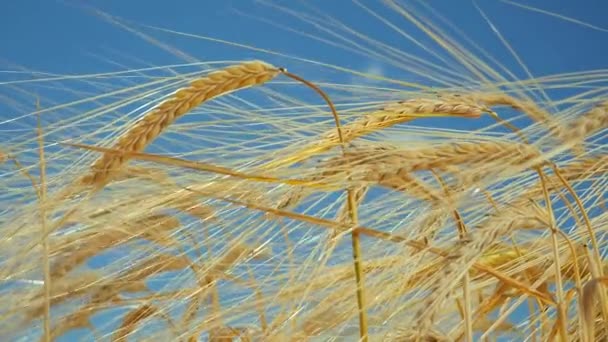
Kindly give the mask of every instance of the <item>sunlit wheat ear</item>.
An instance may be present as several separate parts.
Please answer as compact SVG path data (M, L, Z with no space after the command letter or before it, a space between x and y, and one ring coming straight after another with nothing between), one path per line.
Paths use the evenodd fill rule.
M372 168L369 172L358 178L356 183L359 182L366 185L357 185L355 191L355 201L357 205L361 204L369 186L375 185L404 193L418 199L430 201L439 199L438 193L428 185L420 181L412 174L399 168L390 170L378 170ZM286 209L295 207L299 203L312 191L298 187L291 190L282 197L280 199L277 205L277 209ZM348 205L343 205L340 210L337 217L338 222L348 223ZM314 177L320 180L323 177ZM334 231L331 236L336 236Z
M489 107L500 106L508 106L529 116L533 120L537 122L544 123L551 122L552 117L550 113L540 107L534 102L527 100L522 100L503 93L492 94L478 93L473 93L475 94L467 95Z
M486 141L477 143L460 142L416 149L407 149L393 148L387 149L381 153L369 153L373 152L365 149L357 150L351 150L343 156L332 158L322 166L321 176L326 177L341 174L353 174L353 179L364 178L372 170L394 171L399 170L405 173L435 169L441 169L460 164L469 164L473 165L490 161L495 163L499 160L504 160L505 165L515 166L530 163L540 163L541 154L535 147L531 145L495 141Z
M471 165L483 169L483 163L497 163L502 162L504 166L516 166L528 163L541 163L541 152L535 147L531 145L496 141L486 141L477 143L460 142L416 149L402 149L388 145L351 148L344 156L337 156L321 164L318 168L318 174L313 176L312 180L324 180L328 177L349 179L351 181L365 182L407 193L419 199L431 201L441 198L440 194L434 189L417 180L412 173L418 171L423 171L435 169L442 170L451 170L455 166L464 164ZM278 208L284 208L296 205L304 197L305 193L304 189L297 188L284 196L278 204Z
M539 200L543 195L543 190L541 184L537 183L529 186L521 195L514 197L509 200L508 206L502 207L498 213L495 213L479 223L478 228L485 231L492 229L492 227L505 226L510 226L514 229L539 229L548 227L548 219L545 210L539 208L535 201ZM579 181L603 175L608 169L608 157L603 156L601 157L591 157L581 160L576 160L564 166L562 170L562 175L568 182ZM565 188L556 175L551 175L548 179L548 191L553 192L558 191Z
M184 201L188 201L188 203L198 203L197 201L207 198L216 198L220 199L227 198L242 200L257 203L266 203L267 197L262 188L254 186L250 183L245 183L240 181L222 180L213 183L193 184L186 187L175 190L166 196L166 204L171 205L177 203L178 205Z
M392 126L419 118L430 117L478 117L485 112L492 112L486 106L460 99L456 101L452 100L447 101L432 99L420 98L388 104L380 110L367 114L351 123L341 127L344 143L348 143L360 137ZM288 156L266 164L264 168L269 169L291 165L306 160L315 155L326 151L341 144L337 132L333 130L323 135L312 144L306 146Z
M240 89L263 84L278 75L279 70L268 64L257 61L252 61L218 70L192 82L189 86L179 90L169 99L163 102L149 112L138 122L119 138L114 145L115 149L128 152L141 152L168 127L176 120L204 102L221 95ZM91 167L91 172L80 180L83 185L89 185L99 187L103 187L110 179L124 164L130 158L126 156L107 153L101 156Z
M561 175L567 182L578 182L604 175L608 170L608 156L597 156L593 155L583 159L575 159L561 168ZM512 200L512 203L521 203L525 202L529 199L539 199L542 195L542 189L541 184L535 184L521 196ZM548 178L548 187L549 191L556 191L564 188L564 184L562 183L557 175L550 175Z
M479 101L489 106L509 106L526 114L535 121L549 125L550 131L559 139L561 143L570 143L579 144L585 137L605 128L608 127L608 101L604 101L565 127L556 122L553 118L550 113L541 108L533 102L529 101L521 100L505 94L477 94L471 95Z
M422 309L418 311L418 317L416 325L421 327L421 331L425 331L433 325L435 316L448 299L452 290L468 270L471 264L470 260L474 260L489 247L501 236L508 236L514 228L512 225L503 223L499 225L490 227L486 230L482 230L477 233L471 241L467 241L458 245L453 252L452 262L446 266L442 273L443 277L431 286L431 295L428 296Z
M569 124L566 129L558 131L558 136L561 140L563 142L570 144L574 144L580 150L580 144L586 137L604 129L608 128L608 100L598 105Z
M72 236L68 239L61 239L61 241L51 241L51 253L59 255L56 261L55 259L51 268L51 275L53 279L61 278L83 263L89 258L102 251L110 248L124 241L125 235L119 232L106 232L97 234L86 234L77 242Z
M381 162L378 166L372 162L369 165L369 170L358 178L354 178L354 180L359 180L372 185L376 185L397 191L406 193L418 199L429 201L436 200L440 197L432 187L416 178L414 174L406 169L398 167L396 168L386 167ZM362 156L366 154L371 158L375 160L373 156L386 154L390 154L390 150L397 150L389 145L380 145L378 146L359 146L351 151L355 154L362 152L361 159L368 159L367 156ZM350 151L344 155L344 160L349 160L353 156ZM397 159L395 159L395 165L399 164Z

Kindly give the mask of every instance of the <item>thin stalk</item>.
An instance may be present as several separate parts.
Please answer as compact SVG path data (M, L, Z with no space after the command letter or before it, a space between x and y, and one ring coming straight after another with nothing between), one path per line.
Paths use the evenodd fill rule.
M255 293L256 301L257 304L256 307L258 311L259 319L261 328L263 333L266 334L268 330L268 325L264 305L264 298L261 292L256 280L255 275L250 265L247 265L248 274L253 284L252 285L253 292Z
M218 196L217 199L228 203L273 214L277 216L284 217L316 225L327 229L336 230L343 232L352 229L353 232L381 240L406 245L420 251L426 251L445 258L450 258L450 253L439 248L429 246L422 242L408 239L402 236L389 233L362 226L353 227L350 225L342 224L334 221L302 214L261 206L253 203L249 203ZM529 287L522 282L495 269L489 266L479 262L472 263L472 268L479 272L487 274L521 291L538 299L545 304L554 305L556 304L551 297L544 293ZM198 191L188 188L183 189L195 193L199 193Z
M367 319L365 309L365 299L364 282L361 261L362 251L361 253L360 234L354 229L351 236L352 237L353 259L357 288L357 300L359 311L359 320L360 326L359 326L361 341L367 341L368 339L367 330L368 332ZM351 222L354 226L358 225L357 208L355 202L354 193L349 189L348 196L348 201L349 211L351 218Z
M362 255L360 239L360 235L357 231L353 230L351 234L353 254L353 262L355 273L357 291L357 299L359 314L359 319L360 341L364 342L368 342L368 330L367 315L365 307L365 293L363 273L361 265ZM327 103L331 110L334 119L338 137L343 155L345 154L345 146L339 116L332 102L326 94L318 87L312 83L303 79L296 75L290 73L284 69L280 69L282 73L286 76L301 82L308 86L319 94ZM358 217L355 191L351 188L347 188L347 204L352 227L358 226Z
M47 225L45 206L46 196L46 166L44 150L44 142L40 115L38 113L37 118L37 134L39 149L40 182L39 187L39 193L40 213L43 241L43 255L44 291L44 321L43 325L44 333L44 339L46 342L50 342L51 338L50 319L51 277L49 255L49 247ZM39 100L36 101L37 112L40 110Z
M544 173L540 167L537 171L540 177L543 192L548 214L549 222L549 227L551 231L551 238L556 276L557 307L558 313L557 319L559 323L559 332L561 339L563 342L567 341L567 320L564 302L563 282L561 272L561 266L558 245L558 235L553 212L552 205L548 190L546 185L546 181Z
M464 310L463 314L465 327L465 340L468 342L473 342L473 333L472 310L471 303L472 299L470 291L470 274L467 270L463 278L463 290ZM442 178L435 170L431 170L434 176L440 184L443 190L453 215L455 224L458 228L459 240L464 241L468 232L463 220L452 200L452 197L447 186Z
M133 152L76 143L61 143L65 145L103 153L109 153L127 156L130 158L135 159L155 162L161 164L201 171L219 174L247 180L271 183L278 183L282 184L309 187L323 188L328 185L315 183L314 181L294 179L282 179L274 177L270 177L261 175L253 175L214 165L177 158L138 152Z
M598 275L596 276L602 277L604 276L602 259L599 253L599 249L597 239L586 210L581 200L567 180L563 176L556 165L553 164L552 167L556 175L564 185L572 196L580 210L590 239L595 260L594 264L597 266ZM602 313L604 322L608 322L608 299L605 290L600 290L600 297Z

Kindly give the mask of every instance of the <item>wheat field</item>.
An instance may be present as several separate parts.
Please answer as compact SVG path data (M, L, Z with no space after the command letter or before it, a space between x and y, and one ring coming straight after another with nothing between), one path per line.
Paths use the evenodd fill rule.
M340 50L345 64L323 62L235 41L128 22L101 11L87 14L171 54L175 62L151 65L128 58L125 67L93 70L89 73L63 74L14 67L4 70L0 86L0 172L0 341L605 341L608 337L608 265L606 253L608 166L608 69L576 70L534 77L497 28L493 37L515 56L517 72L478 46L426 3L387 1L373 5L353 0L348 10L359 10L385 30L397 32L414 47L412 51L342 23L340 16L319 12L312 6L295 9L278 2L261 4L271 13L312 26L310 33L279 27L294 38L304 36ZM234 53L222 59L195 58L153 35L160 32L195 43L230 47ZM395 73L378 73L349 66L349 54L388 64ZM596 31L601 29L567 17L516 4L518 10ZM480 24L493 27L481 4L473 2ZM415 29L422 38L408 36Z

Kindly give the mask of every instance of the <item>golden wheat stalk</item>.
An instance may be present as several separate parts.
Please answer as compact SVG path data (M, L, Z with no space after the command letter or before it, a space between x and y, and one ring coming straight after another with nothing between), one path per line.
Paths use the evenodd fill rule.
M161 103L149 112L138 122L124 134L118 140L114 145L114 149L128 152L141 152L168 127L176 120L204 102L221 95L241 89L262 84L274 78L280 71L271 65L258 61L250 61L213 72L192 82L189 86L182 88L175 92L171 98ZM97 187L102 187L110 180L111 176L123 166L128 160L130 156L105 153L92 164L90 173L81 179L81 185L93 185Z

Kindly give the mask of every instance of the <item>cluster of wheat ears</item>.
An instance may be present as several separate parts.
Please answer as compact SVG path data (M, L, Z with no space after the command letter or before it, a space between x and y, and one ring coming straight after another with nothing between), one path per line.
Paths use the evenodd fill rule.
M81 94L94 108L53 123L53 111L68 111L77 104L46 106L42 102L29 118L36 118L36 130L1 146L0 210L0 334L3 340L55 340L69 336L93 340L240 341L369 340L422 341L468 341L489 339L587 341L608 339L608 264L603 259L608 218L606 207L608 102L603 88L581 87L607 78L606 73L578 73L519 82L491 82L470 87L422 88L385 94L389 90L371 87L349 87L307 80L305 76L258 60L215 66L203 74L179 74L124 88L104 89L103 95ZM558 101L533 101L525 92L564 88L579 84L582 91ZM297 87L319 97L316 105L281 94L280 89ZM444 120L481 122L481 127L467 130L432 128ZM103 84L103 75L96 75L85 82ZM252 102L262 97L270 104L257 105ZM414 125L419 120L431 123L425 127ZM235 97L246 91L251 98Z

